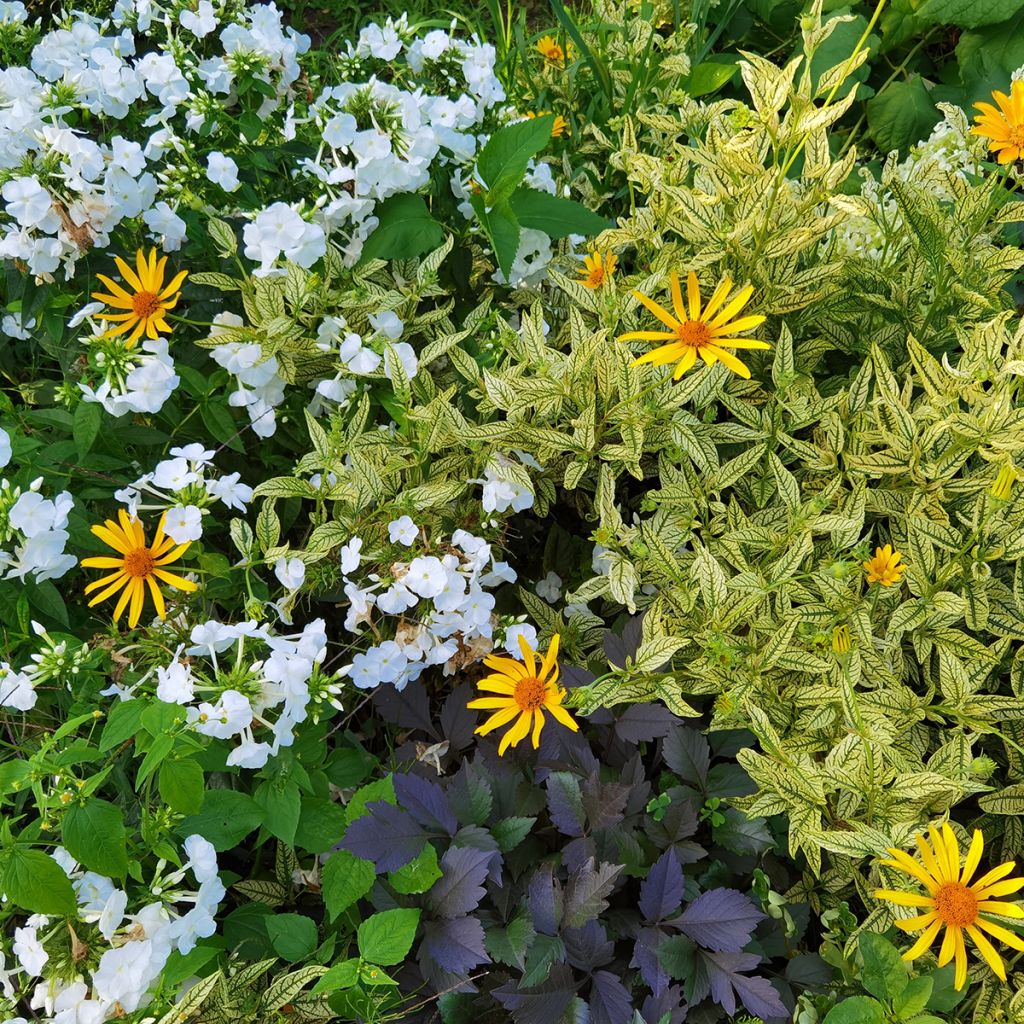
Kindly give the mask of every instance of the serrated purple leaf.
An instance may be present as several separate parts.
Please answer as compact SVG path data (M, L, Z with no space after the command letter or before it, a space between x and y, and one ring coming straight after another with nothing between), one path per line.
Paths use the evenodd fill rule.
M699 945L716 952L739 952L750 940L754 928L765 916L746 895L736 890L725 888L717 888L704 893L691 902L684 912L669 923L680 930Z
M382 686L375 690L371 699L385 721L406 729L415 729L423 732L437 740L442 738L431 720L428 695L422 683L417 681L409 684L401 691L392 686Z
M668 1024L681 1024L685 1020L688 1008L683 1001L681 986L669 986L658 996L650 995L645 999L640 1011L644 1024L658 1024L668 1015Z
M629 705L626 710L615 722L614 729L619 738L628 743L635 744L665 737L680 720L661 704L655 703Z
M611 827L621 822L630 793L630 787L616 782L602 783L598 772L594 772L584 780L581 790L581 797L590 831Z
M532 988L520 989L510 983L494 990L493 995L509 1012L516 1024L551 1024L561 1019L575 995L575 986L571 971L565 965L554 964L545 982Z
M553 936L557 934L561 918L562 900L560 891L556 889L551 865L544 865L535 872L530 881L527 893L527 904L535 931L544 935Z
M482 767L465 760L456 774L452 776L447 786L446 792L449 802L460 824L479 826L487 820L493 806L493 795L491 786Z
M700 964L706 973L712 999L732 1015L737 1011L736 994L750 1013L759 1018L788 1018L789 1014L778 993L765 978L745 975L738 972L754 969L761 960L756 954L727 952L717 953L700 951Z
M396 870L413 860L422 850L427 840L427 835L420 825L405 811L386 802L378 801L367 804L367 814L357 819L350 824L339 846L364 859L373 861L379 873Z
M485 935L482 924L474 917L467 916L451 919L430 921L425 924L424 938L419 947L419 957L422 969L427 973L428 965L424 962L428 959L442 971L457 975L466 975L479 965L491 962L484 947Z
M623 869L623 865L600 863L595 866L593 861L589 861L570 874L565 889L563 915L563 926L573 928L582 927L586 922L597 918L608 905L606 897L612 892L617 878Z
M600 970L593 973L591 977L592 984L589 1001L592 1024L629 1024L633 1016L633 1012L630 994L616 975L610 972Z
M633 955L630 965L639 969L642 979L657 997L668 988L670 978L657 955L658 948L669 940L669 935L658 927L640 928L636 938Z
M412 774L393 774L392 779L398 804L412 815L419 824L432 831L452 835L458 830L458 823L442 787L436 783Z
M477 713L466 707L476 692L467 684L463 684L453 690L446 699L439 716L439 720L444 738L448 740L451 750L461 750L471 745L474 738L474 730L478 722Z
M464 915L477 908L485 893L483 882L488 873L492 853L468 847L451 848L444 852L440 862L442 875L428 892L428 904L438 916L451 919Z
M585 812L578 780L575 776L567 772L552 772L546 780L547 802L552 822L562 834L572 837L581 837L584 833Z
M710 748L704 736L696 730L688 727L680 726L668 733L663 742L662 749L663 757L673 772L685 782L692 784L704 790L710 765Z
M647 922L654 922L666 918L678 908L682 900L684 889L684 879L682 869L674 849L669 848L652 866L640 889L639 909Z
M605 929L598 921L591 921L580 928L562 930L561 935L565 948L565 956L568 963L579 970L590 972L611 962L614 956L614 943L608 939Z

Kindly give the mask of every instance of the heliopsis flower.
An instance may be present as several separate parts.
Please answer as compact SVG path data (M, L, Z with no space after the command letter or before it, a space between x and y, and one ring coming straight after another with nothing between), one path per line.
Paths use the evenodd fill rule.
M617 266L617 256L611 252L607 252L603 256L597 252L592 252L584 258L584 264L578 272L582 279L580 283L591 289L598 289L607 281L611 279Z
M726 348L769 349L769 343L733 336L760 325L766 318L762 315L750 315L733 320L749 301L753 293L753 286L747 285L726 302L733 285L731 278L723 278L703 309L698 279L692 270L687 279L688 310L684 305L679 278L675 272L670 273L671 293L675 316L651 299L636 290L632 293L669 331L637 331L619 335L618 341L638 340L664 342L659 347L634 360L633 366L649 363L655 365L675 364L674 379L679 380L695 363L698 355L710 368L717 360L742 377L749 378L751 374L747 366Z
M485 658L484 663L495 672L483 678L477 685L480 690L499 694L494 697L482 697L468 703L467 708L494 710L494 714L475 730L477 734L484 735L516 720L500 742L499 755L503 755L507 747L515 746L532 731L532 743L536 750L545 720L545 710L567 728L578 732L578 725L562 705L567 692L557 685L559 670L556 660L559 646L559 635L555 634L538 668L534 651L522 635L518 637L523 663L510 658L492 655Z
M120 257L115 257L115 263L130 292L104 275L96 274L110 294L100 292L92 293L93 298L123 312L98 314L100 319L118 324L105 332L104 337L113 337L131 332L126 341L127 347L132 347L144 333L150 339L158 339L160 332L171 333L172 329L164 315L175 306L180 295L179 289L188 272L184 270L175 275L168 285L164 286L167 256L157 258L157 250L153 248L148 259L142 250L137 250L135 271Z
M842 656L850 653L851 649L851 638L849 627L845 624L834 627L832 635L832 648L834 653L838 656Z
M1013 466L1003 466L1000 469L995 480L990 487L990 494L996 498L1004 501L1009 499L1012 493L1012 488L1016 478L1016 473Z
M123 508L119 513L120 525L108 519L103 525L93 525L90 532L119 553L117 557L100 556L83 559L81 563L86 568L115 569L113 573L87 585L84 592L100 591L89 603L91 607L121 591L113 616L116 623L130 601L129 625L132 629L138 624L144 603L147 585L159 617L165 617L165 604L158 583L163 583L180 590L192 592L197 589L197 584L167 570L166 566L178 560L190 546L190 541L178 545L164 534L164 515L160 520L152 544L147 546L142 524L130 518Z
M551 131L551 137L560 137L568 133L568 122L562 115L555 115ZM549 116L551 112L549 111L534 112L526 112L525 117L528 119L534 119L537 117Z
M571 50L568 45L564 48L551 36L544 36L536 43L536 49L544 58L546 63L558 67L563 67L566 59L571 55Z
M998 163L1004 165L1021 159L1024 154L1024 80L1014 80L1011 85L1010 96L997 90L991 94L998 107L984 101L973 104L981 113L975 116L976 125L971 129L971 133L989 139L989 152L996 153Z
M1016 950L1024 951L1024 938L982 916L988 914L1024 921L1024 909L1013 903L1001 902L997 899L1024 888L1024 878L1005 878L1015 869L1015 861L1000 864L971 883L983 854L983 836L975 829L962 869L960 865L960 851L956 837L948 823L943 823L942 831L930 826L931 846L922 834L916 837L921 863L899 848L887 850L893 859L879 862L905 872L926 887L928 895L891 890L875 890L874 896L901 906L918 908L925 912L916 917L896 921L896 926L907 932L924 931L902 958L909 961L921 956L931 945L944 925L945 931L938 958L940 968L955 958L955 988L961 990L966 980L967 960L964 933L965 930L983 959L1002 981L1006 981L1006 972L1000 957L984 932Z
M863 566L867 573L867 581L869 585L875 582L887 587L899 583L902 575L906 568L905 564L900 564L902 557L901 553L893 550L892 545L888 544L883 547L876 547L875 556L864 562Z

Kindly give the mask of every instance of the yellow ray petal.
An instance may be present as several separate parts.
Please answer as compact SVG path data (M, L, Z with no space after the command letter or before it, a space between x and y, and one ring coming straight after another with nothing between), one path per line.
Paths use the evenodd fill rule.
M978 928L968 925L966 929L979 953L998 978L1002 981L1006 982L1006 972L1001 958L989 941Z
M538 749L541 734L545 720L543 714L540 709L535 709L534 714L533 730L532 735L532 744L534 749Z
M687 319L686 310L683 303L679 278L677 273L673 271L669 275L671 296L674 312L681 323Z
M153 575L165 583L177 589L189 592L195 591L199 586L196 582L188 580L183 577L160 568L153 568Z
M484 697L472 700L467 703L467 708L474 710L492 710L509 707L519 707L513 698L507 697Z
M900 906L928 908L933 908L933 900L921 894L891 890L879 889L874 891L875 898L886 900Z
M506 677L499 674L495 674L485 677L477 682L476 686L480 690L510 695L515 691L515 683Z
M560 638L560 634L554 634L547 652L544 657L538 678L543 681L546 680L555 664L558 654Z
M133 547L130 541L114 523L109 521L104 525L97 524L90 527L90 531L107 545L123 554L127 554Z
M965 942L962 930L957 929L954 937L956 966L955 969L954 986L957 991L961 990L966 982L967 970L967 960Z
M129 601L133 596L136 584L142 582L134 578L128 577L126 583L115 607L113 618L115 622L119 619Z
M678 380L689 370L694 366L697 356L697 351L691 346L684 351L675 368L673 375L674 380Z
M987 900L1004 896L1017 892L1024 887L1024 878L1013 878L997 882L982 889L974 890L979 900Z
M710 320L726 298L733 287L733 282L731 278L727 276L719 283L703 311L703 318L706 323Z
M754 328L765 322L766 318L764 315L750 315L728 323L719 328L715 328L711 329L713 335L726 330L737 333Z
M559 704L547 704L547 709L558 722L568 728L575 732L579 730L579 726L566 709Z
M633 332L628 332L617 337L615 341L620 342L636 340L647 341L668 341L676 338L676 334L672 332L644 331L637 331Z
M638 291L632 291L633 297L643 305L659 320L667 326L674 330L680 326L679 322L672 317L665 309L656 302Z
M937 911L933 910L927 913L907 919L897 919L894 923L896 927L906 932L911 932L918 931L935 921L938 916Z
M978 909L980 912L989 913L1015 920L1024 920L1024 909L1018 904L997 901L983 900L978 902Z
M97 556L88 558L82 559L80 564L86 568L99 568L103 569L118 568L123 568L125 559L105 556Z
M902 850L893 848L889 851L892 856L892 860L882 860L880 863L897 868L922 882L933 896L939 886L919 863Z
M154 578L149 575L146 579L155 607L157 614L161 620L166 618L166 609L163 596Z
M720 327L731 319L748 303L753 294L753 285L748 284L735 295L708 325L713 328Z
M1003 878L1014 870L1016 866L1015 862L1011 861L997 866L989 871L973 883L970 887L976 893Z
M520 713L518 706L512 706L498 711L476 728L475 733L479 735L486 735L492 731L508 723Z
M975 923L975 926L991 935L1003 944L1019 951L1024 951L1024 938L1007 928L980 917Z
M536 662L533 650L521 632L517 637L517 641L528 676L536 678Z
M122 572L118 572L91 583L85 589L86 594L109 583L103 590L90 600L89 608L107 599L128 581L127 575Z
M694 321L699 321L701 318L701 300L699 284L696 274L691 270L688 274L687 283L689 318ZM686 319L681 314L679 319Z
M503 737L499 745L499 757L510 747L514 747L526 737L530 730L532 718L531 712L523 712Z
M522 664L509 657L494 655L484 657L484 664L509 678L514 682L527 677L527 672Z
M119 256L115 256L114 261L122 277L134 291L140 292L145 290L140 279L127 263Z
M956 950L956 937L959 933L959 928L946 924L945 932L939 954L938 959L938 965L941 967L946 965L954 957Z
M936 918L927 928L911 947L902 955L902 959L906 961L910 961L915 959L924 953L932 944L941 926L942 922Z
M133 588L129 618L129 628L135 628L138 624L143 607L145 594L145 586L144 582L141 578L133 581Z
M747 366L738 358L730 352L712 345L702 346L701 353L703 357L705 349L716 356L725 366L743 378L748 379L751 377L751 372Z
M982 831L975 829L972 838L965 860L960 880L963 884L968 885L981 860L984 844Z

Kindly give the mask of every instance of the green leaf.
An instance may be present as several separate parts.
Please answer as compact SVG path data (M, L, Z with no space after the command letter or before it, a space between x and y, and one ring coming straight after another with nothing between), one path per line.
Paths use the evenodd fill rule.
M294 963L307 957L316 949L318 938L317 926L312 919L299 914L277 914L267 918L266 927L272 947L283 959Z
M956 55L962 81L967 91L967 101L983 100L990 101L992 89L1007 90L1009 77L1014 70L1024 64L1024 9L1007 21L963 33L957 45Z
M368 813L365 806L369 803L383 801L393 805L397 804L392 778L388 777L371 782L357 790L345 807L345 817L346 825Z
M359 976L359 959L349 959L333 966L319 979L312 990L313 994L328 992L351 988L357 983Z
M612 226L610 222L576 201L551 195L546 192L522 186L510 196L509 204L514 215L521 227L542 231L554 239L562 238L571 234L594 235Z
M70 881L56 861L43 852L16 846L11 850L3 873L2 888L11 902L28 912L62 916L73 916L76 912L76 899Z
M953 963L932 972L930 976L933 982L932 990L926 1005L926 1009L942 1012L947 1012L953 1009L967 996L969 991L967 987L959 991L954 987L955 981L955 969Z
M520 226L506 201L494 208L487 208L483 195L474 193L471 197L471 204L483 229L492 245L499 268L506 278L509 276L519 244Z
M106 752L134 737L141 729L141 716L146 704L142 700L119 701L111 707L99 743L99 750Z
M933 989L933 980L931 976L923 975L910 980L902 992L894 1001L893 1007L895 1012L900 1019L913 1017L925 1009Z
M72 434L80 458L85 456L91 450L100 431L103 411L102 407L99 403L81 401L75 408L73 419Z
M88 869L113 878L122 878L127 875L128 867L124 821L121 809L113 804L98 798L90 798L82 804L73 804L65 814L62 823L63 844L71 855Z
M372 862L359 858L345 850L337 850L323 865L321 880L321 891L327 911L332 921L345 910L352 906L372 889L376 876L375 868Z
M721 88L733 78L738 69L738 65L734 63L723 63L715 61L706 61L693 68L686 89L690 96L695 98L711 94Z
M431 215L422 196L409 193L402 193L390 197L374 207L374 216L378 218L379 224L365 241L358 264L374 259L410 259L437 248L444 241L444 228Z
M885 1024L885 1016L882 1005L876 1000L865 996L854 996L844 1000L831 1009L825 1018L823 1024Z
M477 169L482 183L487 190L487 202L492 207L509 198L522 181L530 160L548 144L554 123L554 115L548 114L507 125L494 132L479 154L477 160Z
M928 135L940 116L920 76L916 75L905 81L894 81L869 101L866 106L869 130L876 144L884 154L894 150L904 154L910 146Z
M953 25L963 28L975 28L999 23L1011 17L1024 7L1024 0L926 0L915 12L919 23L925 26L934 25Z
M289 846L294 845L295 836L301 811L301 796L298 785L293 780L267 780L260 784L253 794L254 801L263 809L263 828Z
M244 448L238 436L244 428L240 427L235 421L226 405L218 401L200 402L200 413L203 423L216 440L239 452L244 452Z
M322 853L328 851L339 841L345 830L345 812L343 807L330 799L306 797L302 799L299 818L294 837L295 848L311 853Z
M893 1000L906 988L908 979L908 968L893 945L880 935L872 932L863 932L859 939L859 950L864 962L862 985L866 991L881 1000Z
M388 881L397 892L404 894L418 894L426 892L443 874L438 865L438 857L434 847L428 842L416 858L401 868L388 873Z
M360 924L357 931L357 945L361 956L366 960L381 966L391 966L401 963L410 950L418 926L420 915L420 909L397 908L372 915Z
M537 821L536 817L510 817L499 820L493 825L491 832L501 852L506 853L518 846L529 833L533 825Z
M218 852L224 852L239 844L241 840L263 823L263 812L251 797L244 793L223 789L215 789L207 792L200 811L186 818L178 825L177 830L183 836L198 833L208 840Z
M161 797L173 810L183 814L193 814L199 811L203 803L204 791L204 775L199 763L190 757L181 760L164 762L159 773L158 786Z

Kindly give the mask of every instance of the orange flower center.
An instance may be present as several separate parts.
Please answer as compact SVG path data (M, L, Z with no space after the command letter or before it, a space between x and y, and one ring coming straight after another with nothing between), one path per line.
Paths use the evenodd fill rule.
M533 711L540 707L544 704L546 692L546 685L536 677L531 676L522 679L517 683L514 695L514 699L522 711Z
M940 887L934 897L934 906L939 917L945 924L955 927L964 927L974 924L978 916L978 901L974 892L961 882L947 882Z
M1011 144L1019 149L1024 149L1024 124L1016 125L1008 125L1008 131L1007 136L1008 140Z
M591 269L587 276L587 282L591 287L596 288L600 286L603 282L605 277L604 267L599 265Z
M124 570L127 575L136 578L146 578L152 574L155 563L154 557L148 548L140 548L129 551L124 557Z
M704 322L697 320L685 320L677 327L675 332L679 341L687 345L698 348L709 343L712 337L710 328Z
M549 61L554 62L561 62L564 58L564 53L562 49L558 44L547 46L544 53L545 58Z
M160 297L154 293L146 291L142 291L136 293L132 298L132 308L135 314L140 318L144 319L149 317L156 313L161 307Z

